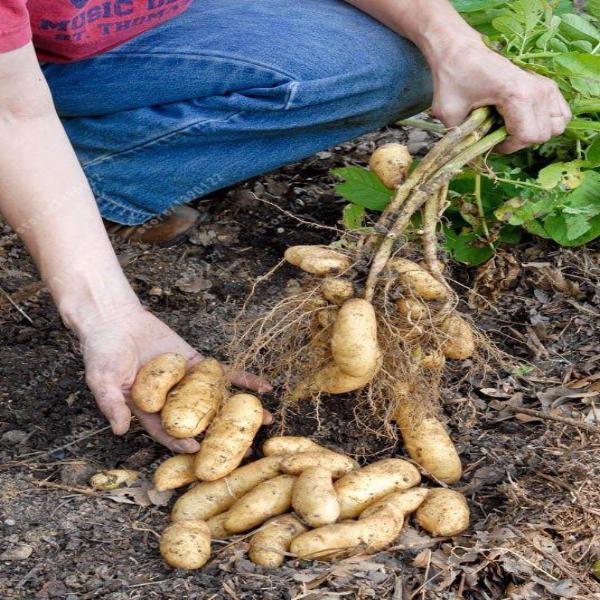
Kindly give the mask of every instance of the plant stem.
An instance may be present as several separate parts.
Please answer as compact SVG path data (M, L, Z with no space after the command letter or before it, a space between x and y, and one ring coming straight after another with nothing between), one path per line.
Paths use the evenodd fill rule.
M414 118L408 118L396 122L395 124L400 126L411 127L435 133L443 134L447 133L447 129L443 125L422 119Z
M481 174L477 173L475 177L475 188L474 193L479 216L481 221L482 228L486 239L488 243L490 238L488 226L486 220L482 202L481 187Z
M428 198L423 208L423 232L422 237L423 253L425 261L429 270L434 277L443 284L448 287L448 285L443 275L442 266L438 258L437 245L437 226L446 201L446 197L448 192L448 183L439 190L438 195L433 195Z

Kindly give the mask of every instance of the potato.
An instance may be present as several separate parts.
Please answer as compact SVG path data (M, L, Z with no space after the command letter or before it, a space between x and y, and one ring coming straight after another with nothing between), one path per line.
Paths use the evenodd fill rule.
M445 356L440 352L434 351L423 355L420 359L420 366L425 369L434 370L440 370L444 368L445 362Z
M335 321L336 321L339 310L337 307L330 306L330 307L320 310L316 314L316 318L318 323L321 328L325 329L334 325Z
M258 460L239 468L220 480L208 482L201 482L196 485L177 500L172 510L171 519L175 521L194 519L204 520L221 513L230 508L236 500L261 483L277 476L280 472L281 456L270 456Z
M419 525L434 536L453 536L461 533L468 528L470 515L469 507L463 495L453 490L442 488L437 488L429 490L425 500L416 511L415 518Z
M340 309L333 327L331 342L331 350L334 361L341 371L353 377L359 378L372 374L377 367L381 359L381 353L377 338L377 322L374 308L370 302L361 298L353 298L345 302Z
M206 481L212 481L222 478L237 468L243 459L262 423L263 417L263 408L259 398L249 394L239 393L229 398L225 403L207 431L195 459L195 473L197 478Z
M332 560L359 553L371 553L384 548L392 543L399 533L398 521L388 513L383 513L358 521L350 521L324 526L301 534L292 541L289 551L301 559L308 560Z
M354 377L345 373L334 363L329 364L321 369L308 384L300 384L294 393L295 397L300 399L309 396L313 393L318 392L332 394L341 394L360 389L368 385L377 373L381 365L380 360L374 371L363 376L359 377Z
M137 471L126 469L109 469L97 473L90 478L90 484L94 489L103 490L111 490L116 489L124 485L128 485L139 478L139 474Z
M174 437L180 438L194 437L206 429L214 417L225 393L225 374L219 362L214 359L210 358L201 361L192 367L185 377L167 394L167 400L161 414L161 420L164 430Z
M340 507L333 484L331 471L323 467L316 466L307 468L301 472L294 486L292 496L292 507L301 519L311 527L319 527L336 522L340 513Z
M162 533L159 544L159 549L162 556L167 563L174 568L191 569L199 569L209 560L211 551L210 540L210 530L205 522L196 520L181 521L168 525Z
M351 281L345 278L326 278L321 285L321 292L324 298L333 304L339 305L343 305L345 301L353 297L354 293L353 285Z
M394 492L385 496L380 500L371 505L360 514L359 519L363 519L373 516L382 511L387 511L397 519L401 527L407 515L417 510L425 499L429 491L429 489L418 487L409 489L404 491Z
M405 448L410 457L435 478L448 484L458 482L462 475L462 467L460 458L451 439L442 423L433 416L419 416L419 408L414 402L406 401L400 401L394 417L400 430Z
M211 517L206 521L209 528L211 536L211 539L215 539L222 540L227 538L232 534L226 529L224 524L229 515L228 511L227 511Z
M370 169L376 174L386 187L393 189L400 185L405 180L413 160L409 151L404 145L397 143L388 143L377 148L373 153L370 159L369 164Z
M330 248L323 246L300 245L291 247L287 249L284 256L286 261L306 272L318 275L326 275L338 273L348 269L351 265L350 259L346 256Z
M165 353L156 357L140 368L131 389L131 398L133 402L140 410L150 413L160 412L165 404L168 391L185 376L187 360L181 355L174 353Z
M305 526L294 516L290 514L285 514L274 518L268 522L252 536L249 545L248 555L251 561L258 565L266 567L278 567L282 565L285 559L285 555L289 550L292 540L300 534L307 530Z
M440 328L447 336L442 345L442 351L446 358L458 360L463 360L471 357L475 351L475 342L472 328L463 318L456 314L449 316L441 325Z
M179 454L168 459L158 466L153 477L155 488L160 491L178 488L196 481L194 473L194 455L190 454Z
M370 464L357 471L349 473L337 481L334 486L337 493L341 509L340 514L340 519L352 518L356 517L369 506L394 491L405 490L415 486L420 482L420 475L417 469L410 463L404 460L391 458L378 461Z
M409 322L418 322L429 317L430 312L426 305L421 301L415 298L407 297L403 297L396 300L396 306L401 314L405 316Z
M265 456L284 454L292 454L311 451L321 451L326 449L308 438L300 436L276 436L268 439L263 443L262 451Z
M228 512L228 517L225 521L225 528L232 533L239 533L249 530L262 524L270 518L289 511L291 507L292 492L296 477L288 475L280 475L258 485L234 503Z
M286 473L292 475L298 475L310 467L320 467L329 471L334 479L336 479L358 468L358 464L352 459L342 454L325 449L317 451L303 452L282 457L281 464L281 470Z
M399 282L408 290L413 293L418 297L427 300L445 300L448 296L448 291L446 287L421 266L414 262L406 259L396 258L389 262L389 268L393 271L397 273Z

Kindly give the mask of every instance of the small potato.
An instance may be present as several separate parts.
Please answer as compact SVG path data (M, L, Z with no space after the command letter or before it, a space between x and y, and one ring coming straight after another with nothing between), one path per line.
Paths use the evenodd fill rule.
M201 482L196 485L177 500L172 510L171 519L175 521L194 519L204 520L221 513L230 508L236 500L261 483L275 477L280 474L281 456L270 456L258 460L239 468L220 480L208 482Z
M254 438L262 423L263 417L263 408L259 399L253 395L241 393L228 398L207 431L195 459L195 474L199 480L212 481L222 478L237 468L243 459L247 450L251 447Z
M327 450L322 449L318 451L303 452L282 457L281 464L281 470L286 473L292 475L298 475L310 467L320 467L325 469L330 472L333 478L336 479L358 468L358 464L352 459L342 454Z
M420 366L425 369L434 370L440 370L444 368L445 362L445 356L440 352L434 351L423 355L420 359Z
M374 172L386 187L393 189L400 185L405 180L412 163L413 159L406 146L398 143L388 143L377 148L373 153L370 159L369 164L370 170Z
M381 359L381 351L378 344L376 315L373 305L366 300L359 298L353 298L346 301L340 309L333 327L331 342L331 350L334 361L341 371L353 377L364 377L374 372Z
M263 445L262 451L265 456L284 454L294 454L302 452L317 451L322 451L327 449L307 438L300 436L276 436L266 440Z
M251 561L258 565L266 567L278 567L282 565L285 559L285 555L289 550L292 540L300 534L307 530L305 526L294 516L290 514L285 514L274 518L269 521L252 536L249 545L248 555Z
M161 555L171 567L184 569L198 569L205 565L211 555L210 532L208 525L204 521L190 520L170 524L165 529L160 537L159 548Z
M330 394L341 394L360 389L368 385L377 373L381 365L381 360L374 371L363 376L359 377L354 377L345 373L334 363L326 366L319 371L314 377L313 381L308 384L300 384L294 394L298 399L307 397L314 393L318 392Z
M400 401L394 417L399 427L405 448L410 457L435 478L448 484L458 482L462 475L462 467L460 458L452 441L442 423L433 416L419 416L419 407L414 402L406 401Z
M192 367L185 377L168 393L166 403L161 413L161 422L165 431L174 437L179 438L194 437L206 429L216 414L219 405L225 395L225 374L219 362L214 359L210 358L201 361Z
M133 402L140 410L150 413L160 412L166 401L168 391L185 376L187 360L181 355L174 353L165 353L156 357L144 365L139 371L131 389L131 398Z
M126 469L109 469L97 473L91 477L90 484L94 489L103 490L113 490L125 485L128 485L139 478L139 474L137 471Z
M174 489L184 486L196 481L194 473L194 455L188 454L179 454L168 459L158 466L153 477L155 488L159 491Z
M340 507L334 487L331 472L325 468L316 466L307 468L301 472L293 488L292 501L292 508L305 523L314 528L337 522L340 512Z
M406 259L396 258L389 262L389 267L393 272L397 273L398 280L405 288L413 293L418 297L427 300L445 300L448 296L448 291L446 287L421 266L414 262Z
M225 528L232 533L238 533L250 530L262 524L270 518L289 511L291 506L292 491L296 478L289 475L281 475L258 485L234 503L228 512L228 517L225 521Z
M346 256L330 248L323 246L315 246L301 245L291 247L287 249L284 256L286 261L306 272L318 275L328 275L338 273L348 269L351 265L350 259Z
M399 522L401 526L406 516L407 515L417 510L425 499L429 491L429 489L419 487L409 489L404 491L394 492L384 497L379 501L372 504L361 513L359 519L367 518L375 515L381 511L387 511L395 517Z
M324 298L333 304L339 305L343 305L345 301L353 297L354 293L353 285L351 281L345 278L326 278L321 285L321 292Z
M396 300L396 306L401 314L405 316L410 323L417 323L420 321L429 317L430 312L426 305L421 301L415 298L407 297L403 297Z
M421 479L418 470L410 463L404 460L391 458L393 459L384 459L370 464L356 471L349 473L337 481L334 486L337 493L341 509L340 514L340 519L355 518L369 506L394 491L405 490L418 485Z
M359 553L371 553L382 549L391 544L398 535L400 530L396 519L390 513L382 513L359 521L350 521L324 526L301 534L292 541L290 551L299 558L305 560L332 560Z
M206 522L210 530L211 538L212 539L222 540L227 538L232 534L226 529L224 524L227 519L229 515L228 511L209 518Z
M466 530L469 526L470 512L467 502L463 495L453 490L442 488L436 488L429 491L425 500L416 511L415 518L419 525L434 536L454 536Z
M316 314L316 318L318 323L321 328L325 329L334 325L339 311L337 307L330 306L330 307L320 310Z
M471 357L475 351L475 342L472 328L463 318L456 314L447 318L440 326L441 330L447 335L447 339L442 343L442 351L446 358L458 360L463 360Z

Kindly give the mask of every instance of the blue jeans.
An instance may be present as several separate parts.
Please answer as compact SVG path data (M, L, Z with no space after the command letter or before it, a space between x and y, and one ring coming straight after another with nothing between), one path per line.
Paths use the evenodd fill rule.
M46 64L43 68L63 123L89 180L102 215L109 220L128 225L139 224L167 211L174 204L184 203L218 189L303 158L429 106L432 84L426 63L415 46L342 0L196 0L187 12L98 57L67 65Z

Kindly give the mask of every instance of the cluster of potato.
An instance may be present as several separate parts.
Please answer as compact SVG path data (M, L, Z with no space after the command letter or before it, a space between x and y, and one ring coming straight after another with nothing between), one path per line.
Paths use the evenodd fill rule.
M219 479L196 479L193 467L194 456L178 455L168 459L156 469L154 480L157 490L172 489L193 483L192 487L176 501L171 514L172 523L164 530L160 542L160 551L166 562L176 568L195 569L202 567L209 560L211 539L222 539L254 530L249 542L248 557L259 566L279 567L290 554L300 559L334 560L358 552L375 552L393 544L409 514L415 512L416 523L435 536L453 536L465 530L469 522L469 509L463 496L451 489L418 487L422 478L416 467L406 460L395 458L380 460L361 468L349 457L326 448L304 437L282 436L268 439L262 447L264 457L236 469Z

